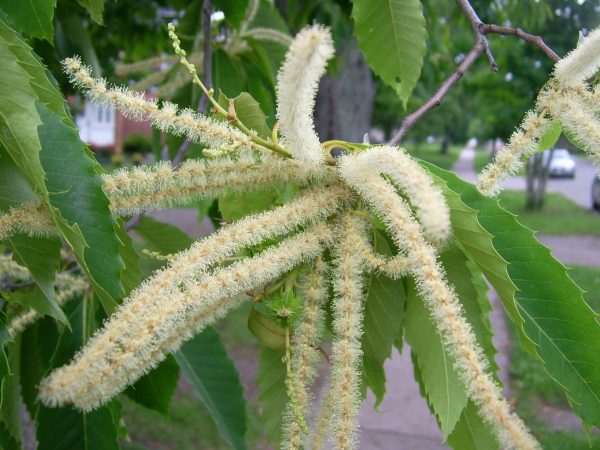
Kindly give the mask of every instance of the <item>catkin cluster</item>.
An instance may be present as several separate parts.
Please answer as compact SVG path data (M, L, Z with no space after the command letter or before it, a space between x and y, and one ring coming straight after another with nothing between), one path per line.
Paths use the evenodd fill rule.
M176 255L133 292L70 363L51 372L40 384L40 400L47 406L73 405L84 412L102 405L161 362L168 353L178 350L182 343L241 303L246 292L275 285L292 269L303 264L307 273L300 288L304 298L302 318L292 329L290 368L293 373L288 378L289 403L284 418L282 448L297 449L307 444L318 450L329 436L335 449L352 450L358 441L364 303L365 299L364 275L375 270L396 278L412 275L449 352L455 357L458 372L483 419L495 430L504 448L533 449L540 447L518 417L514 415L489 372L489 366L436 254L451 237L450 211L441 192L424 169L400 148L380 146L352 152L337 161L337 167L325 167L324 151L314 130L312 114L318 82L334 52L330 31L317 25L302 30L293 41L277 80L278 112L283 140L293 156L289 160L263 153L270 143L258 140L254 134L190 112L179 113L173 104L158 105L137 94L115 88L93 79L77 58L64 61L73 82L82 87L92 99L112 104L130 116L149 120L161 130L182 134L216 148L228 146L218 159L186 162L175 170L167 163L104 175L104 188L115 214L127 214L198 199L291 181L304 188L302 193L286 204L227 225ZM545 112L528 114L520 132L515 134L510 152L501 160L488 189L502 173L514 166L515 154L530 151L549 123ZM328 302L333 316L332 328L331 367L318 414L313 414L311 386L316 378ZM375 253L369 234L376 216L382 222L399 252L392 257ZM187 60L172 26L168 27L175 51L192 76L196 76L195 67ZM309 439L304 437L305 416L312 425ZM587 126L579 132L594 137L596 130ZM594 91L585 93L588 104L598 94ZM553 106L572 113L572 104ZM247 18L241 32L246 33L252 18ZM243 256L242 250L253 248L252 256ZM233 255L237 262L227 264Z
M553 76L539 94L534 110L527 113L522 123L512 135L507 143L497 154L494 161L483 170L477 181L477 187L484 195L493 195L497 194L503 181L510 176L516 174L523 165L523 162L537 151L540 140L549 129L553 120L559 121L562 128L570 133L581 148L589 154L593 163L600 168L600 123L596 114L600 107L600 97L598 93L598 86L590 86L585 82L596 73L600 66L600 29L596 29L583 39L579 46L556 64Z

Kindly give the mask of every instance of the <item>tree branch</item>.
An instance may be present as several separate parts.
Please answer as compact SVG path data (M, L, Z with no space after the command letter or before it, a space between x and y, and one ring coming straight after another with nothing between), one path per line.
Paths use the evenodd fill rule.
M482 34L498 34L508 36L515 36L527 42L532 43L542 50L547 56L555 62L557 62L561 59L559 55L554 52L544 41L542 37L530 34L525 32L519 28L513 28L500 26L493 24L480 24L480 30Z
M486 36L488 34L495 34L515 36L527 42L532 43L542 50L552 61L558 62L561 58L549 47L545 43L541 37L529 34L518 28L512 28L483 23L471 5L468 0L456 0L468 19L476 35L475 44L453 73L443 82L431 98L424 103L416 110L403 119L399 129L387 144L395 145L402 140L406 133L412 129L416 123L432 109L440 105L449 91L478 58L485 51L492 70L497 71L498 67L492 54Z

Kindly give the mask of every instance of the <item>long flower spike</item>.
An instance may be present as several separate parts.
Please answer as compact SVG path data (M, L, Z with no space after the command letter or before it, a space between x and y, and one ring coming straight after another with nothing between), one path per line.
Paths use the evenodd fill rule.
M591 77L597 72L600 67L600 27L589 33L575 49L557 63L555 67L554 76L563 86L571 87Z
M43 205L36 205L33 203L29 202L16 207L11 207L7 213L0 213L0 241L1 241L16 233L22 233L32 237L48 236L55 233L55 226L49 213Z
M239 294L261 287L302 262L312 259L322 252L324 243L329 242L330 234L326 226L318 225L283 241L256 256L217 270L210 275L200 276L199 280L189 279L176 291L146 312L132 320L118 311L99 332L95 334L70 364L55 370L40 383L40 400L49 407L70 404L83 411L89 411L108 401L115 395L161 362L169 352L175 351L185 341L241 302ZM132 334L115 333L115 328L123 324L134 330Z
M364 295L363 277L362 273L364 266L362 255L357 253L354 244L356 238L352 231L354 227L352 222L358 219L347 213L336 230L336 244L334 248L335 262L333 284L335 296L333 304L333 330L335 335L331 351L331 365L330 384L332 440L335 448L341 450L354 449L357 443L358 425L358 415L360 407L360 363L362 355L361 345Z
M294 182L304 185L310 182L334 182L336 173L329 167L319 167L307 166L295 160L285 159L265 153L257 161L257 156L242 151L235 159L222 158L213 160L209 159L191 160L186 161L175 171L169 162L163 162L150 166L137 167L133 169L125 169L103 176L105 183L103 188L110 200L112 211L119 215L124 215L152 209L165 208L203 198L219 197L230 193L257 189L265 185L290 182Z
M294 158L315 164L324 163L325 156L316 133L313 120L313 112L319 80L325 72L327 62L334 54L333 42L329 30L319 25L303 28L294 38L287 54L286 59L277 76L277 114L280 124L280 131Z
M302 291L304 302L302 321L293 329L292 342L293 340L291 367L294 375L293 380L293 389L296 395L296 408L303 417L307 417L310 412L310 406L312 402L312 396L309 390L317 374L317 366L321 356L318 348L323 334L325 319L324 303L327 297L326 266L322 259L318 257L305 282L307 286ZM303 436L302 428L298 421L289 404L285 412L281 449L297 449L301 447Z
M425 170L402 149L397 147L383 146L376 146L361 152L361 161L368 162L370 172L388 175L391 180L410 201L429 240L436 245L442 245L449 237L451 232L450 215L449 209L441 191L432 181Z
M392 185L381 177L370 173L370 167L360 155L341 158L339 170L342 177L384 221L397 247L407 255L420 294L427 305L447 348L455 358L458 371L470 397L478 407L480 416L494 428L503 447L514 449L539 449L539 445L519 417L512 412L498 385L489 374L489 366L470 326L464 317L462 307L454 291L447 283L443 270L437 261L434 248L423 237L422 228L414 218L407 203L397 195Z
M508 142L496 155L494 161L486 166L479 176L477 182L477 187L480 192L485 195L490 196L496 195L500 189L500 184L510 176L516 174L523 165L521 159L531 156L537 149L539 140L550 126L551 122L544 114L529 111L526 115L520 127L511 136Z
M248 137L239 131L226 124L196 113L189 109L178 112L177 107L171 103L164 103L161 109L155 101L150 101L144 98L144 94L131 92L124 88L112 87L107 87L106 81L92 78L90 69L83 65L80 59L76 57L65 59L62 64L72 83L82 89L90 100L103 104L113 105L126 116L139 121L144 120L150 120L152 125L162 131L185 136L193 142L200 142L210 147L218 148L223 145L232 144L239 147L253 148L253 145Z

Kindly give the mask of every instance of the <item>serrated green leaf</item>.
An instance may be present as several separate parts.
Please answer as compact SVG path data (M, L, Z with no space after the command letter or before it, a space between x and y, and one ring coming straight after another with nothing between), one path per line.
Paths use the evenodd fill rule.
M269 441L275 445L279 444L281 437L281 431L282 419L286 406L288 398L285 384L286 374L286 369L283 359L285 352L281 350L274 350L261 345L259 356L259 367L256 381L259 389L259 395L258 400L262 410L260 418L266 433Z
M45 39L52 44L54 32L53 25L54 10L56 6L56 0L21 0L17 1L11 0L0 0L0 8L8 15L10 19L21 32L33 38Z
M482 196L474 186L461 180L455 175L427 163L421 163L441 181L440 187L459 195L464 205L477 212L478 227L494 236L492 246L481 246L479 255L475 255L472 247L468 246L470 232L454 228L455 235L501 296L505 305L515 303L521 322L517 328L535 345L533 353L540 358L549 374L564 388L573 410L589 425L600 426L600 367L598 363L596 342L600 342L600 326L593 311L584 301L581 289L570 279L564 266L552 257L550 251L536 240L532 231L520 224L512 214L502 209L496 200ZM497 264L506 260L506 277L501 278L489 271L489 263ZM453 209L452 214L453 224L455 213ZM512 284L513 289L505 289Z
M373 70L385 83L394 88L405 106L419 78L426 50L427 33L425 20L420 0L353 0L352 16L355 23L355 33L360 48L365 55L366 61Z
M68 322L56 299L54 285L55 273L59 268L61 243L58 237L32 237L19 234L9 237L8 242L13 250L13 258L18 263L28 268L38 288L32 292L13 294L12 300L33 308L43 314L49 314L66 325ZM38 201L26 180L21 175L15 165L4 151L0 147L0 211L7 211L10 207L17 206L28 201Z
M140 264L140 257L134 248L132 239L131 238L125 229L123 221L119 218L117 228L116 226L117 235L122 245L119 248L119 254L125 266L121 272L120 278L124 289L124 294L127 295L139 285L142 279Z
M127 388L125 394L138 403L148 408L153 409L167 416L170 403L173 395L176 389L179 378L179 366L173 356L169 355L160 365L138 380L134 385Z
M453 430L468 400L464 386L458 374L454 368L454 359L447 351L423 301L417 294L414 283L410 282L407 287L406 326L405 327L406 339L412 350L413 358L417 363L424 391L429 405L436 417L444 438Z
M373 273L368 277L367 288L367 293L364 312L362 349L363 353L363 368L366 384L376 396L375 409L379 406L383 399L386 391L385 385L386 381L384 366L385 360L391 357L392 346L402 327L406 297L403 281L391 279L380 273ZM375 246L377 253L385 255L392 255L384 234L377 230Z
M119 254L121 243L116 233L117 224L110 211L108 199L102 190L102 180L98 172L99 166L80 139L77 130L70 123L49 111L44 105L38 104L38 113L43 122L38 131L42 145L40 157L46 176L46 185L49 192L49 202L53 207L51 211L58 227L73 249L78 261L91 280L106 312L110 314L124 294L124 290L120 280L121 272L124 268L124 264Z
M38 345L38 330L37 324L33 324L21 333L21 391L23 402L32 418L36 416L37 408L38 386L44 374L44 370Z
M499 449L499 445L496 439L496 434L482 420L478 415L477 408L471 401L469 401L451 435L448 437L447 442L452 448L459 450L494 450Z
M94 21L100 25L104 24L103 23L104 0L77 0L78 3L88 11L91 17Z
M451 434L460 418L468 401L464 385L454 367L454 358L448 353L423 301L418 295L412 280L407 287L407 300L405 333L407 341L411 346L413 359L419 374L418 380L430 407L436 418L445 439ZM448 280L452 284L463 307L465 317L483 348L494 374L497 369L494 359L495 352L492 342L492 334L487 315L491 308L485 295L486 291L476 284L481 282L481 275L477 268L472 267L459 245L453 244L440 255L441 262L446 272Z
M117 432L117 426L114 422L111 410L108 406L103 406L85 414L68 407L58 408L50 408L40 405L36 417L36 436L38 443L38 450L115 450L119 448ZM46 372L69 362L76 352L82 347L97 324L94 319L97 303L91 299L86 299L80 302L70 302L65 305L65 309L72 327L72 332L66 329L58 330L54 323L44 320L39 323L37 347L40 351L41 359Z
M120 242L115 232L116 223L108 207L108 200L102 191L101 168L87 148L79 139L78 132L64 108L64 100L43 66L20 36L0 19L0 56L9 68L0 73L0 95L5 96L5 101L0 102L0 114L2 130L0 140L21 172L26 177L33 189L47 204L57 226L73 250L79 263L87 275L100 297L107 312L112 311L123 294L119 275L124 266L118 254Z
M193 386L214 420L221 436L236 449L247 449L244 436L246 431L245 401L243 395L243 389L240 383L237 371L221 342L217 333L212 327L209 327L184 344L178 352L174 355L184 375Z

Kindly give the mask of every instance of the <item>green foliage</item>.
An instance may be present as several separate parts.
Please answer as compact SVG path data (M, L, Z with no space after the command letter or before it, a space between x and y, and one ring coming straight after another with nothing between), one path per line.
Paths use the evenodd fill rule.
M143 377L125 391L125 394L138 403L166 415L168 414L169 406L179 380L179 366L171 354L161 364Z
M600 341L600 327L595 314L582 298L582 291L570 279L564 266L552 257L549 250L536 241L532 232L518 223L515 216L501 209L496 200L487 198L478 193L474 187L455 176L427 164L427 170L440 179L440 185L449 193L447 197L452 210L452 217L455 235L467 252L499 294L509 314L518 327L523 343L527 349L543 361L547 371L565 390L574 411L589 425L600 425L600 369L596 363L597 353L590 343ZM456 201L451 199L456 193L460 198L460 209L476 211L477 222L471 221L470 230L462 227ZM494 238L487 243L474 241L472 229L480 227L479 234L487 233Z
M54 11L57 0L28 0L22 1L0 0L0 7L10 18L17 27L25 34L31 37L42 39L52 42L54 33L53 24Z
M124 139L123 144L123 150L130 153L137 152L148 153L152 151L152 143L149 137L142 133L137 132L129 135Z
M355 24L355 33L360 47L364 53L367 61L375 73L381 77L385 83L394 88L405 107L410 96L419 78L426 49L427 30L420 0L378 0L374 1L360 0L353 0L353 9L352 14Z
M280 443L282 418L286 405L288 399L285 382L286 376L286 367L283 361L285 354L285 350L274 350L267 347L261 346L259 356L259 367L256 381L259 388L259 395L258 400L262 409L261 420L269 441L275 444Z
M222 437L236 449L246 449L245 436L246 428L245 402L237 371L222 345L216 331L209 327L202 332L184 344L179 351L175 353L175 357L184 375L193 386L213 418Z
M78 3L88 11L91 17L97 24L101 25L103 24L104 0L77 0Z
M405 296L404 284L403 280L393 280L383 274L374 273L369 276L366 284L367 290L363 321L364 335L362 343L363 357L363 372L366 384L374 392L376 400L375 407L379 406L386 394L386 378L384 368L385 360L391 357L392 347L400 332L404 320ZM393 254L382 231L377 230L375 234L376 239L375 246L377 252L384 255Z

